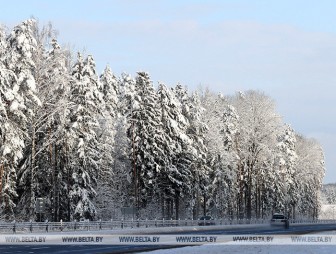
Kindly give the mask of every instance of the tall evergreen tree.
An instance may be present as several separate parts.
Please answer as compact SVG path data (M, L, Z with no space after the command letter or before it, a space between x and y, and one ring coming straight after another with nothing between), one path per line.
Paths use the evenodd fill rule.
M205 135L207 127L203 120L202 116L206 109L202 107L198 93L195 92L189 97L187 90L183 88L179 83L174 90L177 98L182 106L182 113L186 120L186 128L185 132L189 140L188 148L185 147L183 156L185 160L180 167L184 172L186 167L191 173L190 179L193 179L192 193L190 193L190 205L194 207L193 218L197 217L200 212L199 207L203 204L203 209L202 213L205 214L207 206L207 196L209 183L208 179L209 169L207 165L207 149L205 145Z
M135 95L132 104L130 119L131 124L128 130L128 135L132 144L132 151L130 157L134 166L133 170L134 196L134 205L140 207L144 207L148 202L150 198L153 194L157 185L157 177L161 170L161 160L163 156L162 143L162 137L160 117L160 113L157 104L157 97L152 83L148 74L144 72L139 72L136 78L135 91Z
M117 78L112 72L109 66L107 66L104 71L100 77L101 88L101 92L103 95L103 100L104 100L107 113L109 113L111 117L116 117L117 115L118 96L119 92L119 87L118 87L120 83Z
M17 196L16 183L16 167L18 160L22 158L23 141L19 139L20 130L16 123L16 120L21 118L25 119L22 110L18 106L17 100L21 101L22 99L13 88L12 84L16 84L16 76L12 70L9 70L5 64L6 59L6 55L9 49L5 38L6 36L4 31L0 26L0 192L0 216L6 220L13 219L15 216L14 211L15 205L14 201Z
M130 207L130 195L133 188L132 183L132 172L129 171L132 167L132 162L129 157L129 153L131 146L130 140L127 137L127 126L126 117L120 116L116 121L114 128L115 135L114 136L114 144L112 152L113 158L113 162L111 180L111 185L113 188L113 192L109 201L111 203L110 208L114 213L114 217L120 218L121 214L120 212L122 207Z
M23 142L17 138L15 129L17 125L12 125L11 121L1 121L1 149L0 166L1 194L0 198L1 204L0 210L1 214L5 220L7 220L15 218L14 212L15 206L16 208L15 200L17 197L17 193L16 182L17 178L16 169L17 162L22 156Z
M239 173L237 170L237 154L234 148L239 128L239 117L235 109L232 105L226 105L222 113L220 129L221 133L221 138L223 143L224 151L216 157L214 157L210 163L212 170L211 198L212 204L217 210L221 216L229 215L233 219L233 206L235 202L236 194L231 190L239 189L239 185L237 184L239 177ZM237 205L240 201L238 196Z
M30 119L34 119L34 108L40 106L41 102L37 96L36 83L34 75L36 68L34 61L34 55L37 49L37 42L35 37L36 27L36 21L32 19L20 23L22 24L16 26L7 38L9 49L5 62L8 68L14 72L17 78L12 85L12 89L16 91L19 96L14 105L22 110L23 114L20 114L20 118L15 120L20 127L20 131L18 137L21 141L25 141L26 145L28 134L34 127ZM21 210L26 217L34 218L35 214L35 194L37 186L35 166L35 156L33 155L28 159L23 157L23 162L20 162L21 166L21 170L25 170L25 168L29 168L26 172L23 177L29 179L29 187L25 193L27 202L26 203ZM20 183L22 179L20 176Z
M70 195L72 215L74 219L86 218L92 220L95 216L96 210L93 201L94 196L96 195L95 186L100 164L99 149L96 131L99 127L98 116L101 112L102 98L99 88L98 78L95 73L95 65L92 56L88 56L84 62L79 52L77 61L73 67L72 75L74 80L71 86L70 102L74 104L70 114L70 126L74 142L72 147L70 147L71 157L71 174L70 186L71 190L69 194Z
M114 160L113 153L115 129L115 122L117 115L117 103L118 105L117 90L118 81L109 67L106 67L100 78L100 89L102 93L105 106L103 113L104 116L99 119L100 125L98 133L98 139L101 149L101 159L100 168L97 181L97 197L96 199L98 216L101 217L112 214L108 211L113 208L111 205L114 192L114 187L112 179L114 168Z
M171 218L172 215L174 211L177 219L179 218L179 212L180 198L190 196L192 185L192 174L189 167L189 164L183 164L184 155L189 153L191 139L185 134L187 133L188 121L182 113L182 107L179 101L175 96L174 91L167 88L164 84L160 84L158 89L159 105L161 112L161 117L163 136L163 141L162 146L164 153L164 157L161 159L162 163L162 169L160 176L160 182L162 213L163 217ZM171 209L173 204L175 207L175 211ZM191 204L187 204L186 206L190 208Z
M66 120L69 110L69 105L68 101L69 95L69 84L71 79L69 71L69 55L68 51L61 48L55 39L50 40L51 48L47 54L46 61L48 68L45 74L45 78L43 98L43 113L45 121L42 126L43 140L41 156L45 164L41 166L49 173L50 177L45 183L44 192L47 188L53 190L40 194L48 199L48 205L46 210L52 215L48 217L55 221L62 219L66 219L67 208L66 204L67 202L66 169L66 162L67 154L66 149L68 136L66 126Z
M295 166L294 168L296 158L295 147L296 140L295 138L295 134L291 127L287 125L284 129L283 133L280 135L278 135L277 154L276 168L279 170L280 184L282 188L281 192L276 194L277 195L284 198L278 204L282 204L284 213L289 217L290 207L289 207L291 203L293 207L297 203L298 199L296 191L294 184Z
M197 92L193 92L189 99L189 108L187 116L189 124L187 131L187 135L189 136L192 141L193 153L194 158L191 167L195 184L193 188L194 192L192 196L196 201L199 194L200 194L202 198L203 211L203 215L207 215L207 207L208 199L210 198L209 193L210 182L209 177L210 169L207 163L207 149L205 145L205 134L207 130L207 126L203 120L203 114L206 113L204 108L202 107L201 102L199 96Z

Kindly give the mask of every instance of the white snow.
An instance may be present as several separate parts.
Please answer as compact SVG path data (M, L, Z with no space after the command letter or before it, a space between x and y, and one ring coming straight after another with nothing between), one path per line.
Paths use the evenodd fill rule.
M209 253L214 254L239 253L250 254L254 253L263 254L282 254L284 253L289 254L293 253L298 254L314 254L312 253L324 254L335 253L335 245L289 245L237 245L228 245L224 243L223 244L207 245L166 249L159 250L146 252L152 254L172 254L176 253L191 254L198 254ZM336 231L325 231L327 232L312 233L315 235L336 235Z
M222 244L218 243L213 245L212 244L206 245L187 247L180 247L168 249L164 249L152 251L142 252L140 253L161 254L172 254L176 253L191 254L201 254L205 253L214 254L238 253L249 254L255 253L262 254L280 254L284 253L289 254L293 253L297 254L316 253L320 254L335 253L335 245L325 245L321 244L317 245L274 245L256 245L252 244L246 245L235 245L223 243ZM78 235L82 236L89 235L97 235L102 236L106 235L109 237L118 235L139 234L158 234L158 229L144 228L139 228L137 229L120 229L110 230L88 231L66 232L49 232L50 239L56 239L54 235L66 235L64 236ZM163 228L159 229L160 233L176 232L176 228ZM336 235L336 231L326 231L328 232L312 233L312 235ZM193 230L196 231L203 228L201 227L193 227ZM243 225L238 225L235 227L239 227ZM304 236L311 235L308 234Z
M322 245L304 246L300 245L294 246L275 245L267 246L266 245L260 246L242 245L238 246L226 245L202 245L204 246L186 247L176 248L170 249L151 251L145 253L156 254L172 254L176 253L191 254L202 254L206 253L217 254L233 254L237 253L242 254L250 254L254 253L263 254L282 254L284 253L289 254L293 253L298 254L307 254L311 253L328 254L335 252L335 246L320 246Z
M35 79L31 76L29 76L27 80L27 85L29 88L30 89L34 91L35 91L36 87Z
M322 204L321 209L320 216L319 214L319 219L335 219L336 215L336 205L334 204Z
M3 151L3 156L5 156L5 155L10 153L11 151L11 150L8 146L4 146Z
M10 110L12 112L14 112L18 110L19 105L17 101L15 100L11 103Z

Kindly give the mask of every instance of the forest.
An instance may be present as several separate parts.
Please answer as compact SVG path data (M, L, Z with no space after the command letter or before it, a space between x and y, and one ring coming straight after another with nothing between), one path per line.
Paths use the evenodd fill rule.
M209 87L191 91L182 84L167 85L163 83L154 84L147 72L115 75L109 65L98 75L93 56L75 52L58 44L56 33L51 24L42 26L34 19L29 19L10 29L0 26L0 217L2 221L47 219L51 221L96 220L122 219L125 208L133 208L138 219L196 219L206 213L216 218L235 219L269 218L273 212L284 212L291 218L317 218L320 210L320 192L325 171L323 150L317 141L297 133L277 112L275 102L261 91L242 91L232 95L213 92Z

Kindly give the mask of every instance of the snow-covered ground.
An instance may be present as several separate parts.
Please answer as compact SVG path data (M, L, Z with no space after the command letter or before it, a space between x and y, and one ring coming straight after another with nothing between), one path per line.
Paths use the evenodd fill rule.
M317 254L326 254L335 253L336 245L272 245L237 245L217 244L215 245L206 245L189 247L185 247L159 250L147 252L145 253L154 254L174 254L178 253L189 254L201 254L205 253L210 254L233 254L237 253L252 254L258 253L259 254L284 254L282 253L291 254ZM323 235L336 235L336 231L330 231L326 232L315 233L314 235L320 234Z
M299 245L295 246L291 245L291 246L278 245L264 246L266 245L261 246L241 245L242 246L222 245L202 245L204 246L186 247L178 248L161 250L145 252L151 254L174 254L178 253L189 254L205 254L203 253L212 254L233 254L237 253L242 254L256 254L254 253L263 254L289 254L293 253L298 254L326 254L335 253L335 246L323 246L319 245L309 246L305 246Z

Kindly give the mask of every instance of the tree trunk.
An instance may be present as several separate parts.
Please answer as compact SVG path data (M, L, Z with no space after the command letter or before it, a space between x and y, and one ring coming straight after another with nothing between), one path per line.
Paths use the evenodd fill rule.
M252 179L251 172L252 170L251 165L252 164L248 163L248 173L247 190L247 202L246 207L247 213L246 213L248 221L249 220L251 219L252 209Z
M161 195L161 208L162 218L165 218L165 200L164 195Z
M238 217L239 219L243 219L244 217L244 203L243 205L244 197L244 190L243 173L243 166L241 164L238 166L239 178L239 192L238 209L239 213Z
M1 204L3 196L2 193L3 186L2 183L4 171L4 164L1 164L0 167L0 204Z
M71 212L70 195L70 173L69 156L69 149L66 143L65 147L66 151L65 152L65 157L66 163L65 163L67 171L67 220L70 221L71 219Z
M58 173L59 171L57 163L57 145L54 145L54 150L55 150L54 154L53 165L52 164L54 171L53 179L54 177L53 186L53 204L54 216L54 220L55 222L59 221L59 205L58 194L59 188Z
M31 132L32 138L31 162L30 189L31 193L30 194L30 213L29 215L31 220L35 219L33 218L35 213L35 191L35 180L36 182L35 175L35 160L36 146L35 141L36 143L36 128L35 123L33 123L32 128L32 134Z
M206 216L206 195L204 192L203 197L203 216Z
M179 192L177 192L175 196L175 219L178 220L179 218Z

